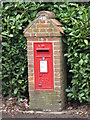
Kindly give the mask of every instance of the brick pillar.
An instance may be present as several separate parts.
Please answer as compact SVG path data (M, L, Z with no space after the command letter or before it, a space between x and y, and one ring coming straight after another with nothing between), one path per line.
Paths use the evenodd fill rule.
M38 13L35 20L31 22L27 28L25 29L24 34L27 39L27 47L28 65L28 86L30 101L30 109L34 109L45 110L49 109L53 111L55 110L55 111L63 109L65 105L66 97L65 93L66 83L66 71L64 59L64 55L62 51L63 47L61 37L64 33L62 29L62 26L60 22L55 19L55 14L51 12L47 11L42 11ZM33 44L36 42L47 42L45 43L51 42L53 46L53 75L54 81L53 79L54 85L54 90L52 91L39 90L35 90L35 85L34 85L35 80L34 73L34 53Z

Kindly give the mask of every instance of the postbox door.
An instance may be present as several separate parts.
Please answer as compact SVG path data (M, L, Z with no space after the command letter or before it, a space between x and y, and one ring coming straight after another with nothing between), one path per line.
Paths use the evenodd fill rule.
M35 85L35 90L53 90L54 85L53 82L53 54L52 43L34 43L34 69Z

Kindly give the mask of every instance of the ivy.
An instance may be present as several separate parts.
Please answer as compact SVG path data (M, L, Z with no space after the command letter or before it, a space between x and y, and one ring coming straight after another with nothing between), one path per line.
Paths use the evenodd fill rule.
M89 75L90 69L90 44L89 40L90 32L90 20L89 22L90 16L90 10L89 3L67 3L69 2L63 3L50 3L20 2L12 2L8 3L8 2L3 4L2 13L2 39L3 37L2 46L2 92L4 96L8 95L11 96L24 97L27 95L28 82L27 67L27 52L26 39L23 34L24 29L25 29L32 20L34 20L37 13L38 12L42 10L49 10L55 13L56 17L62 24L63 29L65 33L65 37L63 41L67 46L65 52L65 56L67 60L68 72L68 79L67 90L66 88L68 100L77 100L81 102L86 101L86 102L90 102L89 93L90 95L90 79Z

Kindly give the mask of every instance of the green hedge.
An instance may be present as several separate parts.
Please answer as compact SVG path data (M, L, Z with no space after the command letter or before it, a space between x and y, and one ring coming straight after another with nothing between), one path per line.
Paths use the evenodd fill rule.
M49 10L54 12L56 16L56 20L57 19L62 23L63 29L65 33L65 37L63 41L66 45L65 55L67 60L68 74L68 85L66 90L67 92L68 100L77 100L81 102L86 101L86 102L90 102L89 93L90 95L90 86L89 88L90 82L90 74L89 76L90 68L90 45L89 41L90 33L90 20L89 22L90 16L90 10L89 3L67 3L69 2L63 3L44 3L26 2L21 3L19 2L13 3L9 2L11 3L5 3L3 4L2 13L2 35L3 39L2 46L2 92L4 96L8 95L13 96L18 96L18 98L27 96L27 82L28 78L27 71L27 52L26 39L23 34L24 29L26 28L29 23L30 22L35 19L35 17L38 11L45 10Z

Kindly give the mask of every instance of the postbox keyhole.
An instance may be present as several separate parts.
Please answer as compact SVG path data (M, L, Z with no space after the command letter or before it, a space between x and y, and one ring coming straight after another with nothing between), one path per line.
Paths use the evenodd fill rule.
M42 84L37 85L40 87L42 87Z
M44 49L45 45L44 44L41 45Z

